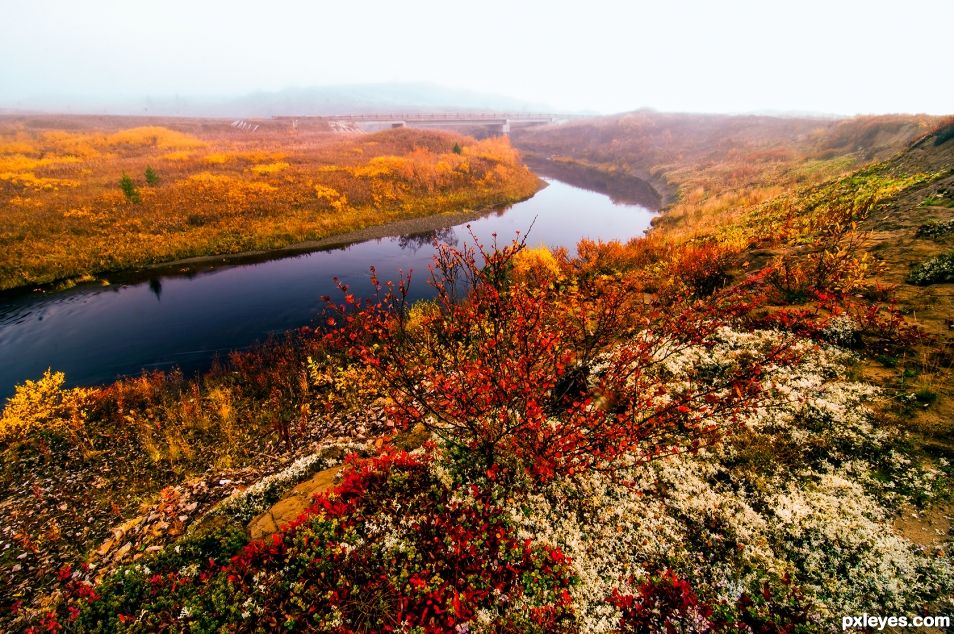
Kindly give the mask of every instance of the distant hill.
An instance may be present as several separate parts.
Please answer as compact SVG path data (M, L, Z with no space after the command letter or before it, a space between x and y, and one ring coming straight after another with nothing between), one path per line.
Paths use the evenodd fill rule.
M514 130L511 136L517 148L537 157L568 158L606 169L619 170L652 181L664 173L671 179L677 169L699 170L730 161L765 164L806 158L821 159L850 155L858 163L890 157L938 124L941 118L922 115L896 115L866 116L838 119L752 115L721 115L666 113L645 110L616 115L578 119L569 123Z
M207 96L111 97L93 97L45 96L4 105L11 109L71 113L209 117L259 117L279 115L307 115L353 113L370 113L400 110L457 111L477 110L510 111L551 111L550 106L499 95L452 88L428 83L381 83L303 87L293 87L271 92L263 91L240 95Z

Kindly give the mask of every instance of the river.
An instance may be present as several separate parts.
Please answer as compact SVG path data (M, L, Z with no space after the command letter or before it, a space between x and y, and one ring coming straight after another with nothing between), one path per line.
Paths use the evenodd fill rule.
M374 264L381 279L396 279L399 271L413 271L411 297L428 296L427 275L435 239L459 245L470 240L466 226L459 225L424 234L390 237L257 263L225 266L188 274L164 274L139 282L105 286L90 284L55 293L9 294L0 300L0 399L11 395L15 384L40 376L47 367L65 372L70 385L101 384L146 370L179 367L189 373L208 367L216 356L225 356L230 350L247 349L271 335L314 323L323 306L321 295L337 296L333 276L350 285L358 296L369 289L368 268ZM528 245L565 246L572 251L579 239L626 240L645 232L653 215L652 203L628 190L608 191L604 182L594 185L559 172L561 180L543 176L549 185L530 199L490 213L469 223L479 240L489 243L494 232L504 244L533 225L527 239Z

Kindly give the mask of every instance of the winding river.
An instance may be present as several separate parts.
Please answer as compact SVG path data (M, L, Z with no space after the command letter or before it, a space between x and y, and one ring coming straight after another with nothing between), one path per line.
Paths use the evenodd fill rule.
M313 323L323 306L321 295L336 296L334 275L351 286L358 295L369 290L368 268L374 264L381 279L395 279L400 271L413 271L411 295L415 298L428 296L427 272L433 253L433 239L460 245L470 240L466 226L458 225L423 234L389 237L252 264L228 265L198 272L157 275L152 279L109 286L85 285L57 293L0 296L0 399L11 395L15 384L40 376L47 367L65 372L69 384L98 384L146 370L180 367L186 372L199 371L230 350L249 348L268 336ZM572 251L580 238L625 240L643 233L649 226L654 204L645 184L622 188L558 173L559 179L542 174L549 185L526 201L490 213L470 223L471 231L486 244L495 232L503 244L533 225L526 242L530 245L564 246Z

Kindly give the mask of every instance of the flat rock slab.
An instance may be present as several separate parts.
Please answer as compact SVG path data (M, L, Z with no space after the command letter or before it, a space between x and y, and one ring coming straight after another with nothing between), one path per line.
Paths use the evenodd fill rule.
M282 526L294 520L311 505L313 495L333 489L335 477L343 466L339 465L324 470L317 473L309 479L297 485L284 497L273 505L269 510L252 520L248 526L251 539L255 540L267 538L278 532Z

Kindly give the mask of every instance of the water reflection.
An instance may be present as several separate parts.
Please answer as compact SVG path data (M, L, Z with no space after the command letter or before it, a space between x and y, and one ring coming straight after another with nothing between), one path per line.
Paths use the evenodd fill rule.
M570 185L593 192L607 195L613 203L642 206L651 209L658 209L661 205L661 196L649 183L625 174L607 172L583 166L536 158L527 158L526 163L532 167L538 174L556 179Z
M436 242L443 243L455 246L459 246L459 240L454 227L447 227L430 231L401 236L398 239L398 244L401 249L415 253L420 249Z

